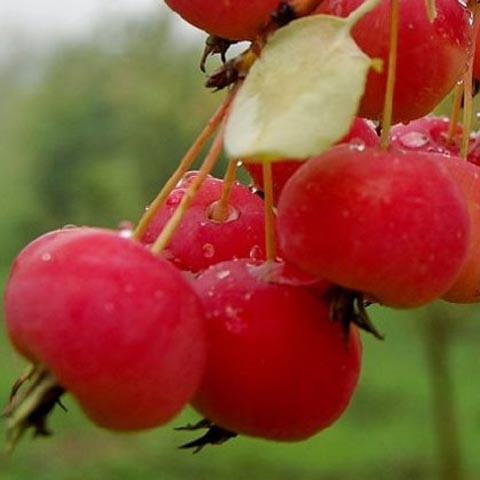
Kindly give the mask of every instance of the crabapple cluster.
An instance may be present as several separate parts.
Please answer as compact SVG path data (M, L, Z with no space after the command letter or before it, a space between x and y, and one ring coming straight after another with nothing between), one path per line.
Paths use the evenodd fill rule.
M255 158L232 159L224 179L208 175L220 152L231 103L249 70L233 71L243 60L227 62L220 75L236 84L205 130L211 134L220 127L201 169L193 171L189 152L133 231L78 227L48 232L25 247L15 260L5 289L5 316L8 333L15 348L34 365L14 389L7 411L11 441L15 442L27 426L45 433L44 416L66 390L72 394L90 419L98 425L113 430L136 430L164 425L189 403L206 419L186 429L209 428L206 436L185 446L200 447L207 443L220 443L237 433L274 440L293 441L305 439L330 426L346 410L359 380L362 351L358 327L379 335L367 318L366 303L410 309L442 298L450 302L468 303L480 301L480 139L469 131L468 122L457 124L458 110L451 117L427 116L454 86L463 81L473 54L476 13L455 0L436 0L434 19L417 0L399 0L398 19L389 0L380 1L354 25L351 35L365 53L384 62L382 71L370 69L356 115L326 151L303 158ZM277 19L313 14L349 16L364 0L313 0L229 2L206 0L165 0L174 11L209 34L229 41L251 40L251 58L259 56L272 31L283 26ZM251 188L234 181L238 159L253 179ZM398 20L398 49L392 49L390 18ZM389 64L394 60L396 54L395 90L389 95ZM188 150L199 152L204 144L199 140ZM211 52L220 53L220 43L209 46ZM34 385L23 393L23 384L30 379ZM390 130L387 118L400 123Z

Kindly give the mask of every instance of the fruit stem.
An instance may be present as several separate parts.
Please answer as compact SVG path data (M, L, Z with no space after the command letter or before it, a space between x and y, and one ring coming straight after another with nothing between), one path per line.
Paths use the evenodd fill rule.
M275 225L275 217L274 208L273 191L272 170L272 166L271 162L266 161L262 163L263 177L264 196L265 222L265 227L266 257L267 261L274 261L276 257Z
M462 159L467 159L470 141L470 135L472 128L473 96L472 85L473 87L473 67L475 52L475 41L473 43L470 54L470 58L468 64L468 68L464 75L463 79L464 93L463 98L464 102L463 121L463 131L461 149L460 155ZM475 32L475 38L478 31L479 19L477 2L471 7L473 18L473 32Z
M458 122L459 122L460 111L462 106L462 102L464 91L463 83L460 83L455 86L454 94L451 117L446 139L448 143L452 143L456 134Z
M145 232L150 222L171 192L191 166L208 140L223 120L230 105L236 93L235 87L226 97L218 109L208 121L203 130L191 146L180 162L176 170L166 183L146 210L133 233L133 238L140 239Z
M209 218L217 222L224 222L228 218L229 214L229 199L231 190L236 178L237 170L237 160L232 160L228 162L228 166L224 178L222 193L219 201L215 202L209 214Z
M390 38L389 55L386 87L384 107L382 118L382 131L380 143L382 149L388 149L390 132L392 122L393 106L393 101L396 76L396 70L398 47L399 12L399 0L391 0L390 31Z
M224 128L222 127L215 138L198 173L185 193L179 205L158 236L151 248L151 252L158 254L166 247L182 220L184 215L187 211L196 194L207 177L215 165L222 151L223 145Z
M459 480L463 479L462 470L462 460L461 449L458 434L458 430L451 372L449 368L449 340L451 333L448 328L448 318L438 316L435 311L431 318L427 318L425 329L426 350L428 366L430 372L432 391L433 411L436 433L440 474L438 478L442 480Z
M436 17L436 0L426 0L426 3L427 13L430 23L431 21L432 24Z
M365 15L375 8L382 0L366 0L353 11L350 13L346 19L347 25L351 28Z

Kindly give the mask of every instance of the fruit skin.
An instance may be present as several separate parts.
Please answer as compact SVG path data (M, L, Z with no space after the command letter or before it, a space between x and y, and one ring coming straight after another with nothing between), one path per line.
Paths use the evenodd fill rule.
M245 259L218 264L203 272L193 283L204 303L207 319L208 350L206 372L192 405L203 415L222 427L247 435L282 441L294 441L308 438L333 423L347 407L358 381L361 359L361 345L357 330L353 326L347 341L340 324L330 320L329 303L323 299L324 290L275 283L270 277L268 282L263 279L269 268L268 263L260 266Z
M151 254L138 242L122 237L116 232L90 228L80 228L41 237L26 247L18 256L13 265L5 292L5 315L8 332L15 347L32 362L46 365L63 387L72 393L88 416L99 426L115 430L135 430L157 426L171 419L192 397L200 381L205 360L204 317L200 301L183 275L168 262Z
M285 184L288 180L301 166L305 159L290 159L278 161L272 163L272 180L274 203L278 203L279 196ZM371 123L364 119L356 117L353 122L349 132L346 136L341 139L338 143L355 143L359 145L372 146L379 145L379 138L372 126ZM263 191L263 171L262 164L250 162L247 158L243 165L252 178L256 187Z
M436 0L437 18L430 24L424 3L414 0L400 0L399 36L396 81L393 108L393 123L404 122L426 115L445 97L466 70L469 50L472 40L472 31L469 21L469 12L456 0ZM377 73L372 69L369 74L366 89L360 105L359 115L373 119L379 119L382 114L388 65L390 18L390 0L383 0L378 6L359 21L352 30L353 37L361 49L372 58L381 58L384 62L383 73ZM365 0L323 0L316 13L325 13L345 17Z
M264 203L260 197L249 190L246 186L234 182L229 197L230 219L224 222L215 221L209 218L211 206L221 198L224 182L220 179L208 177L201 187L168 245L164 253L175 265L184 270L197 272L222 261L234 258L247 258L251 256L258 259L265 259ZM179 186L170 194L165 203L154 216L141 240L146 245L153 243L158 235L177 208L186 190L195 177L197 172L189 172Z
M470 216L471 232L468 252L465 260L453 286L443 295L443 299L453 303L475 303L480 302L480 169L479 167L457 157L446 158L444 163L452 177L464 195Z
M459 156L461 152L463 129L461 124L456 125L453 137L449 139L450 119L445 116L427 116L412 121L407 124L397 124L392 127L390 135L390 144L395 147L402 150L430 153L439 153L449 156ZM478 165L480 162L479 133L470 136L467 160L470 162Z
M279 6L279 0L251 0L247 1L215 0L165 0L166 4L191 24L213 35L232 40L253 40L268 23L271 15Z
M359 151L346 146L338 146L304 164L286 185L279 202L277 224L280 247L285 257L297 266L347 288L366 293L386 305L397 307L414 307L431 301L445 293L453 284L467 253L470 231L469 219L464 199L443 165L423 153L367 149Z

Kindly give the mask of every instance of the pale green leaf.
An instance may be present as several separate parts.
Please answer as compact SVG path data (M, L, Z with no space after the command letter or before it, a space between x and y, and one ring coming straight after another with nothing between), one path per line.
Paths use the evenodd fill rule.
M359 102L364 90L371 59L359 49L350 34L351 26L363 12L357 11L347 18L319 15L302 18L277 31L262 52L261 57L252 67L232 106L225 133L225 145L228 155L232 158L256 157L260 159L303 158L323 152L347 133L358 108ZM363 10L373 5L373 1L363 3Z

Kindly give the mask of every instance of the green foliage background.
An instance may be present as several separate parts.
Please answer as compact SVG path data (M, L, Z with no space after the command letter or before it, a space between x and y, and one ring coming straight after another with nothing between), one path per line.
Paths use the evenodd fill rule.
M32 68L27 57L15 55L0 67L0 241L2 281L17 250L37 235L66 224L115 226L124 220L135 221L170 173L222 96L202 89L203 77L196 68L201 48L187 49L173 39L170 25L157 17L142 21L101 26L86 42L62 45ZM192 437L168 427L136 435L120 435L99 430L86 421L71 398L66 399L70 413L56 412L51 422L56 435L50 440L24 440L12 458L0 454L0 480L34 478L38 480L115 479L160 479L165 480L227 478L232 480L255 479L355 480L370 479L439 479L431 390L425 339L429 325L442 317L449 327L448 357L453 375L453 394L458 418L465 478L480 479L478 444L480 436L480 325L477 308L448 307L441 303L433 308L404 312L376 309L373 313L380 329L388 335L385 343L365 338L365 358L361 384L349 410L336 425L309 441L296 444L281 444L241 438L194 456L175 448ZM8 344L2 328L0 343L0 398L7 399L9 386L25 365ZM182 424L195 418L195 413L187 412L173 424Z

